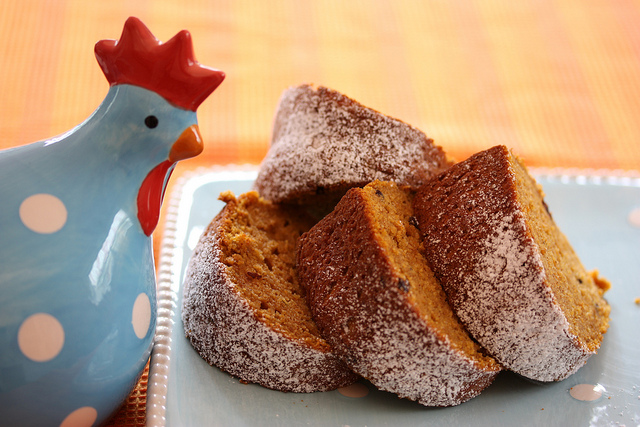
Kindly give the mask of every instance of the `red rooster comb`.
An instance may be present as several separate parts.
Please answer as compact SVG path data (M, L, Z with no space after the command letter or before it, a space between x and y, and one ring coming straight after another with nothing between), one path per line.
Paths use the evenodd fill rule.
M221 84L225 77L223 72L201 65L195 60L190 33L185 30L181 31L165 43L160 42L140 20L131 16L126 22L120 40L101 40L95 44L95 55L102 70L111 86L122 84L130 84L154 91L176 106L193 111Z

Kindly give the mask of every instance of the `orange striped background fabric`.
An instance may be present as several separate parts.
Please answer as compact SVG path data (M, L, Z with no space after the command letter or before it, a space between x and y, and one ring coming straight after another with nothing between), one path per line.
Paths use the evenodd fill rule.
M143 0L139 1L27 0L2 0L0 8L0 150L60 134L85 120L103 99L109 87L93 56L93 44L103 38L118 39L127 16L139 16L159 39L165 41L184 28L191 32L198 61L226 72L228 78L197 110L206 148L199 157L182 162L173 176L200 166L259 163L268 149L273 114L280 94L286 87L306 82L329 86L377 110L421 128L453 157L461 160L473 153L501 143L511 147L532 167L640 170L640 3L636 0L308 0ZM145 376L112 424L144 425Z

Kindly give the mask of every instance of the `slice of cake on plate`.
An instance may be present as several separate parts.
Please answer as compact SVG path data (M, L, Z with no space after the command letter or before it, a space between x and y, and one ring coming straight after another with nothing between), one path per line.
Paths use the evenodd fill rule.
M417 128L367 107L335 90L307 85L301 85L285 90L278 104L274 122L270 149L261 164L254 188L266 199L281 203L311 204L323 213L328 213L349 188L363 186L374 180L393 181L416 188L438 173L451 165L443 150Z
M457 164L422 187L414 200L415 213L424 241L427 258L436 276L440 281L455 312L474 338L505 367L531 379L542 381L560 381L578 370L599 347L608 326L610 307L603 295L610 284L593 273L587 272L565 236L556 225L547 207L541 189L518 158L505 146L496 146Z
M186 335L195 349L208 362L246 382L257 383L272 389L295 392L327 391L356 382L358 377L333 353L331 348L321 336L313 321L295 270L295 254L299 236L311 227L312 221L301 210L285 209L260 198L255 191L236 197L228 191L220 196L226 205L210 224L201 237L190 260L185 278L182 315Z
M500 366L471 339L448 304L443 290L424 259L412 209L412 192L393 183L375 181L365 187L350 189L333 211L301 237L298 255L298 272L302 283L306 288L313 316L322 334L333 347L335 352L355 371L379 388L428 406L453 406L474 397L490 384L500 370Z

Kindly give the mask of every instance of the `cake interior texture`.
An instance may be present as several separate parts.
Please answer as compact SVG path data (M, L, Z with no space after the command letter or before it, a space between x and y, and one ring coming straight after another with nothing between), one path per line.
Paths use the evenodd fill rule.
M292 207L285 208L261 199L256 192L249 192L238 198L238 206L234 213L226 218L224 226L226 236L220 243L223 261L239 295L250 305L258 319L289 339L322 351L330 351L330 347L322 338L312 318L305 296L298 279L295 267L298 238L313 225L313 221L303 212ZM222 194L221 200L226 201L234 196Z
M544 194L519 159L509 152L507 157L515 180L517 202L522 209L529 230L539 250L548 285L551 289L557 303L566 317L569 324L569 332L576 336L583 346L593 353L597 350L608 327L610 307L603 298L603 294L610 286L607 281L598 277L597 272L587 272L567 238L555 224L544 200Z
M387 253L392 265L398 269L397 274L405 279L399 281L399 286L403 287L411 306L438 336L441 341L447 342L455 349L464 353L483 369L498 370L498 366L494 359L485 355L484 351L468 334L447 302L446 295L437 279L425 260L420 233L417 228L412 206L414 193L406 188L401 188L392 183L376 181L362 189L362 197L369 202L365 204L372 209L372 227L381 240L381 246Z

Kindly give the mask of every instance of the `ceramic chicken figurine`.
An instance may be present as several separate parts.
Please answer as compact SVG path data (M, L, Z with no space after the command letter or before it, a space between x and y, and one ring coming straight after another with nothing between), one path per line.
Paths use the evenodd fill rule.
M70 131L52 139L0 152L0 425L14 426L25 425L96 425L105 421L128 396L147 362L153 342L156 318L155 275L150 236L157 223L165 185L176 162L199 154L203 149L196 118L196 108L224 80L224 73L201 65L194 58L190 34L184 30L165 43L160 43L137 18L129 18L119 40L102 40L95 45L95 55L110 85L106 99L88 119Z

